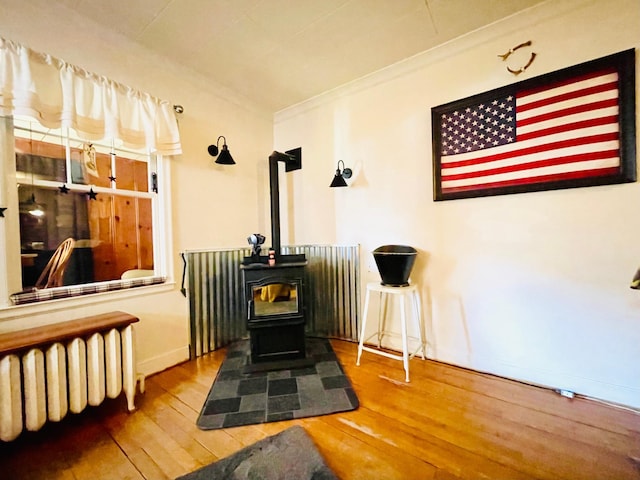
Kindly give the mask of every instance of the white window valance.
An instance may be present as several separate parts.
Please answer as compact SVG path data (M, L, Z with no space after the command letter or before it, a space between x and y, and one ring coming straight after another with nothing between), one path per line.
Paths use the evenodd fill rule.
M179 130L172 104L113 81L105 77L91 73L46 54L40 53L0 37L0 115L25 115L35 118L44 126L50 128L71 127L80 136L90 141L113 140L133 149L145 149L165 155L175 155L181 153Z

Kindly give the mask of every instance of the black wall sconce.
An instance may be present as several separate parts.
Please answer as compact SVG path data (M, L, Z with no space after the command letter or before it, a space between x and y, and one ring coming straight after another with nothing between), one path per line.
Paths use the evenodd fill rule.
M343 161L339 159L336 172L334 177L329 187L347 187L348 185L345 180L352 176L352 171L350 168L346 168ZM342 171L340 167L341 162L342 164Z
M233 165L236 163L233 159L228 149L226 142L226 138L223 136L219 136L216 145L210 145L208 148L208 153L214 157L218 157L215 161L216 164L227 165ZM223 144L221 152L219 149L219 145L220 139L223 139Z

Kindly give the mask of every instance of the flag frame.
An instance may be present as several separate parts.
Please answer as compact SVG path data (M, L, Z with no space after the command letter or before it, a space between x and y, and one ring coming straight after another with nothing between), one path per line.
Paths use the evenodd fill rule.
M431 109L432 131L433 201L439 201L552 190L636 182L636 178L635 89L635 49L630 49L610 55L511 84L435 107ZM560 180L538 181L510 186L470 187L457 191L443 191L442 176L442 116L484 102L513 94L517 91L535 89L612 67L618 75L618 107L619 151L620 161L614 172L603 175L596 174L578 178Z

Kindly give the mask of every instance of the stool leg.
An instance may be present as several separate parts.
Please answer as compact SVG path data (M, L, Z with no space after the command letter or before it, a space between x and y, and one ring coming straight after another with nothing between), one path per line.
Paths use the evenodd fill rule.
M422 359L426 360L425 341L422 330L421 303L419 293L418 291L413 292L413 293L413 301L414 317L418 333L418 337L420 342L420 349L422 353Z
M400 298L401 326L402 337L403 359L403 363L406 375L406 382L409 382L409 363L408 358L409 354L408 350L407 329L406 319L405 304L405 295L401 293Z
M380 301L379 304L377 338L377 347L381 349L382 336L383 338L386 325L387 311L387 307L388 295L384 292L380 292L379 297Z
M362 353L362 349L364 341L365 336L368 311L370 296L370 291L371 290L367 289L365 297L365 302L361 328L360 335L356 365L360 366L360 360Z

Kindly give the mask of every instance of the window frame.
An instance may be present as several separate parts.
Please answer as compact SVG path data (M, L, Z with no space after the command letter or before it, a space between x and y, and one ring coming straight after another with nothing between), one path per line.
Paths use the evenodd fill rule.
M81 284L85 286L116 286L113 290L102 291L63 298L40 300L30 303L14 304L11 299L11 295L22 290L22 274L20 254L20 235L18 189L19 180L16 169L14 123L12 116L0 117L0 174L4 180L0 185L0 207L5 207L4 218L0 218L0 319L4 310L40 305L46 308L53 303L74 305L86 303L81 299L88 299L88 303L97 296L123 297L145 293L152 289L166 288L173 285L173 266L169 258L172 236L170 194L170 167L168 158L158 154L153 154L154 160L148 162L148 181L151 182L152 172L156 173L155 178L158 192L153 192L150 187L147 192L135 192L136 196L152 199L152 226L154 274L153 278L162 280L155 283L134 288L122 288L133 285L131 281L123 280L114 280ZM75 192L93 189L97 193L130 196L133 191L73 183L73 188ZM55 187L61 186L59 181L39 180L33 182L35 186ZM65 147L68 153L68 143L65 138ZM104 145L109 142L91 142ZM67 169L69 168L69 161L67 156ZM68 178L71 173L68 169Z

